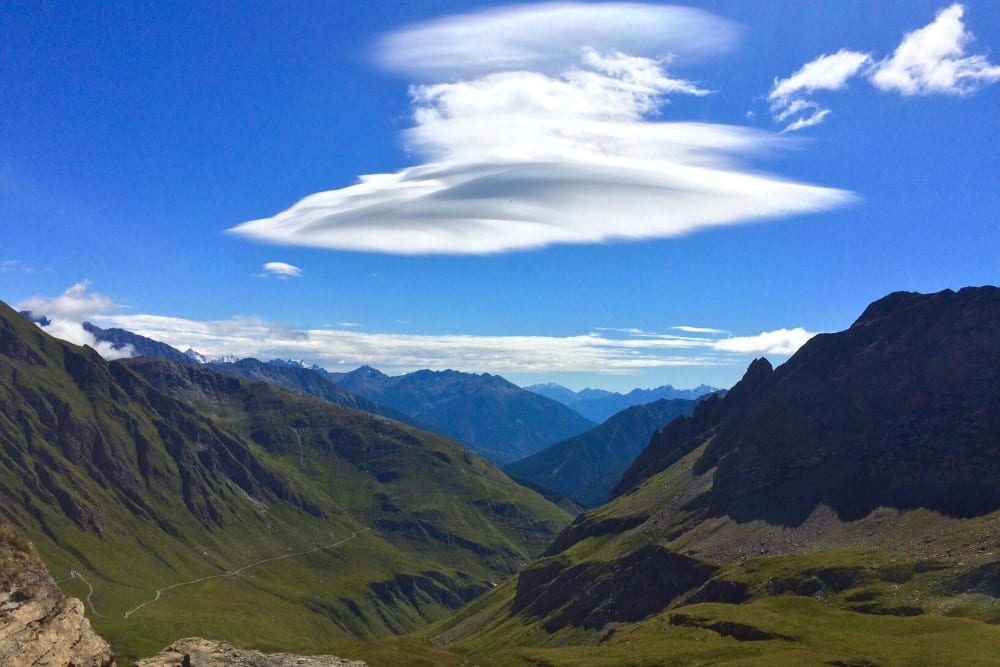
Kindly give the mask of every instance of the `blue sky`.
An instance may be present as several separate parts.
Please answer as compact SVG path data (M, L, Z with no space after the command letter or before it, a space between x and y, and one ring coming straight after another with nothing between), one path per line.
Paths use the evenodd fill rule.
M498 373L522 385L554 380L571 387L731 386L757 355L779 363L811 334L845 329L871 301L895 290L930 291L997 282L1000 246L1000 4L979 2L710 2L679 6L656 3L322 2L267 3L3 2L0 11L0 300L53 317L52 333L86 343L81 320L122 327L209 355L294 357L338 371L369 363L391 374L426 368Z

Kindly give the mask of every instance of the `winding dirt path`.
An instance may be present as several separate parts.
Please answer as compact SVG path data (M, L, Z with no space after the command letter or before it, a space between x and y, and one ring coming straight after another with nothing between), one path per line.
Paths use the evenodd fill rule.
M372 529L366 528L355 532L349 536L331 544L317 547L303 551L275 556L257 561L234 570L174 584L156 590L154 598L123 613L126 619L132 614L160 600L162 594L170 590L184 586L191 585L213 579L225 577L234 577L248 570L268 563L304 555L329 549L345 543L353 539L358 535ZM88 594L88 603L90 597Z
M86 604L94 615L105 619L105 615L98 613L92 602L92 598L94 591L92 586L88 580L77 570L70 570L68 578L56 583L65 582L75 578L79 579L88 587L88 593L85 599Z

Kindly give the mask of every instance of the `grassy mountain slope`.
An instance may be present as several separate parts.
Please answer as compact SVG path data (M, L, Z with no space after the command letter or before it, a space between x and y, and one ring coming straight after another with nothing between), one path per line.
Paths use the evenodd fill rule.
M549 445L592 428L595 424L560 403L520 388L501 377L487 374L478 375L449 370L440 372L425 370L394 377L387 376L372 368L363 367L347 374L331 374L331 378L343 388L400 411L444 435L469 446L475 452L498 464L508 463L528 456Z
M690 415L698 401L681 399L661 400L625 409L593 429L550 446L531 456L503 467L508 474L560 492L592 507L602 504L625 470L648 443L651 436L659 429L677 417Z
M610 503L579 516L533 566L425 633L443 645L482 664L803 664L879 665L996 664L1000 659L1000 499L993 491L1000 461L1000 431L995 408L1000 399L1000 289L980 288L931 295L895 294L871 305L848 331L817 337L777 370L759 359L725 398L705 400L690 417L676 420L655 437L625 476Z
M546 545L569 516L454 443L386 419L260 383L252 383L198 366L145 358L107 363L92 350L59 342L0 303L0 516L29 534L52 573L68 594L85 599L96 629L127 654L151 654L179 636L202 634L268 649L321 650L338 637L372 637L412 630L442 615L516 571Z

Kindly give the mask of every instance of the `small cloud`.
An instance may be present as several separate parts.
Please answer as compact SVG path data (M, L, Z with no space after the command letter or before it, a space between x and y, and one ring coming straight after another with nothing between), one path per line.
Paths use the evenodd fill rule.
M268 262L263 265L263 277L276 277L280 279L294 278L301 277L302 271L299 267L283 262Z
M938 94L965 95L973 93L985 86L1000 80L1000 66L991 65L983 55L966 56L966 46L974 41L974 36L966 30L962 20L964 9L961 4L954 4L939 12L931 24L907 34L892 56L878 63L869 76L870 82L882 91L894 91L904 95L923 95Z
M95 337L82 326L84 322L99 316L113 314L121 309L107 296L89 291L90 281L82 281L69 288L58 297L50 298L34 296L16 305L19 311L30 311L35 318L45 318L45 323L38 326L52 336L77 345L87 345L109 360L134 356L134 348L130 345L115 347L108 341L97 341Z
M725 339L714 342L712 346L716 351L746 354L766 354L789 355L793 354L806 342L815 335L801 328L782 329L761 333L755 336L735 337Z
M636 336L646 335L648 333L636 327L596 327L595 330L602 332L611 332L631 335Z
M796 120L784 128L783 132L792 132L819 124L824 121L831 112L829 109L821 109L807 117L801 118Z
M795 73L786 79L776 80L768 99L774 101L789 99L802 92L811 93L817 90L841 90L848 80L856 74L863 65L870 61L870 55L863 53L842 49L836 53L822 56L806 64Z

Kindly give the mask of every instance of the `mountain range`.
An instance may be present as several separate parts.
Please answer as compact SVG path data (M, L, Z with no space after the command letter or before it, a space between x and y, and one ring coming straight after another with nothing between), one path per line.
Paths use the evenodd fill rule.
M665 385L651 389L634 389L626 394L599 389L587 388L577 392L556 383L549 383L527 386L527 390L560 402L596 423L602 423L612 416L630 407L654 402L660 400L696 400L721 389L702 384L694 389L681 390L669 385Z
M115 348L131 347L135 354L208 365L231 375L270 382L286 388L305 392L335 403L389 417L444 436L465 445L476 453L499 465L521 459L565 438L585 431L596 424L558 402L520 388L499 376L458 372L425 370L391 377L367 365L346 373L333 373L316 366L308 367L300 362L280 359L264 362L254 359L207 359L193 350L183 353L163 343L120 329L102 329L86 322L85 327L100 341L110 342Z

